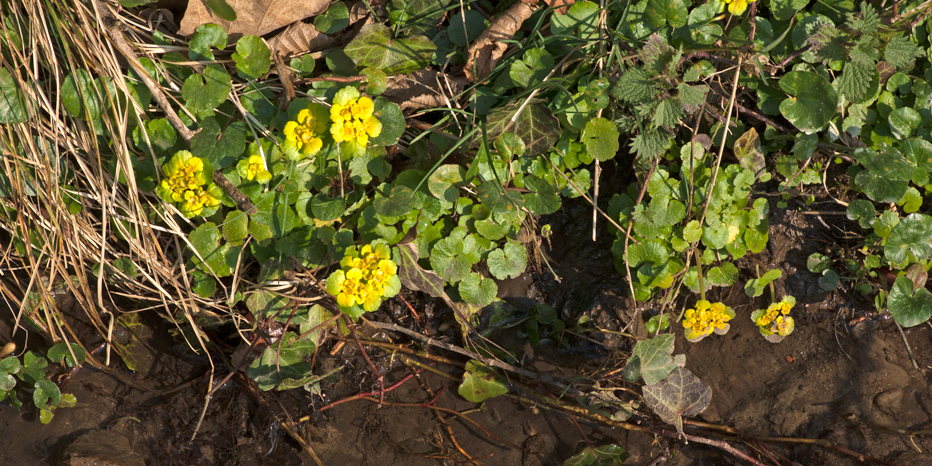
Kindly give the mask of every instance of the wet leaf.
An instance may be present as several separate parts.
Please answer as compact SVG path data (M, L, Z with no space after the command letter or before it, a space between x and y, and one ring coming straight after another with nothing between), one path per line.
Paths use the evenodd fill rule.
M677 367L662 381L656 384L648 384L643 388L644 401L658 416L666 422L675 425L679 434L684 435L682 424L682 416L696 416L706 409L711 401L712 390L690 371L681 367Z
M487 399L502 395L508 392L508 388L505 379L499 375L490 368L474 360L470 360L466 365L463 381L458 390L459 394L468 401L476 403L481 402Z
M444 296L444 280L438 276L436 272L423 269L418 263L418 256L417 245L413 243L407 243L398 245L394 252L394 260L398 266L398 275L403 285L409 289L416 291L422 291L436 298Z
M512 125L511 121L521 106L521 102L515 102L492 110L487 117L487 136L489 140L494 140L504 133L511 132L515 134L525 142L527 148L525 155L529 157L543 154L552 149L559 139L561 132L559 122L545 106L539 101L532 101L522 109Z
M808 134L814 133L822 129L835 114L838 101L837 95L831 84L821 75L815 72L805 71L789 71L779 82L780 88L791 96L781 102L779 107L781 114L802 131Z
M485 307L493 302L498 292L498 286L494 280L482 277L479 273L469 273L458 285L459 292L464 301L479 307Z
M563 466L621 466L628 457L628 453L624 449L617 445L608 445L599 447L587 447L580 453L566 460Z
M271 53L268 47L260 37L250 35L242 37L236 44L236 52L232 54L232 58L236 64L237 73L239 77L248 80L257 80L270 70L271 62Z
M888 299L888 308L895 321L903 327L912 327L927 321L932 315L932 294L925 288L915 288L909 277L899 276L894 283Z
M61 400L61 392L56 384L46 379L36 381L34 386L35 390L33 394L33 400L36 406L41 409L47 410L51 407L57 406Z
M640 369L638 375L643 378L646 384L651 385L655 384L667 377L674 368L681 367L685 364L685 355L672 356L675 338L673 334L663 334L647 340L638 341L626 366L632 365L632 372L628 375L636 380L637 376L633 375L633 368L639 365Z
M74 358L68 348L67 344L62 342L55 345L48 351L47 356L50 361L54 363L58 363L64 359L68 367L75 367L75 366L83 363L86 357L86 351L78 343L71 343L70 345L75 357L77 357L77 362Z
M364 26L358 35L344 48L344 52L360 67L370 67L380 69L388 75L397 74L406 74L428 66L432 55L436 47L430 40L422 36L392 39L390 29L382 24L378 23Z
M526 270L527 266L527 253L525 245L508 242L500 249L493 250L488 256L487 263L490 273L501 281L507 278L516 278Z
M916 213L908 216L903 219L893 228L884 248L884 253L887 259L895 263L902 263L910 259L910 254L917 260L924 260L932 256L932 217Z

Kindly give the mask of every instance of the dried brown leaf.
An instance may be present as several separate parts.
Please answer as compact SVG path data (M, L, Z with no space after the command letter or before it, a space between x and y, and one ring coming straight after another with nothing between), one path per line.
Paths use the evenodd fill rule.
M530 17L534 9L527 4L518 2L495 19L492 23L469 48L467 60L464 71L469 81L474 82L488 75L492 71L507 49L507 44L500 41L511 39L524 21Z
M364 0L359 0L354 3L350 9L350 24L354 24L365 18L371 13ZM386 7L388 0L369 0L369 5L379 18L383 18L387 16L387 12ZM374 19L370 19L369 21L374 21Z
M555 9L555 13L560 14L567 14L569 7L575 3L575 0L544 0L547 5Z
M217 24L224 28L229 35L254 35L261 36L274 30L304 19L324 12L330 4L330 0L228 0L229 5L237 12L237 20L232 22L221 19L210 11L206 6L204 0L190 0L186 11L181 23L179 33L186 36L193 34L198 26L209 23Z
M331 36L320 32L315 28L313 24L297 21L280 33L268 41L269 46L271 50L284 56L294 54L318 51L330 48L336 45L336 40Z
M389 77L388 86L383 94L387 99L399 105L403 110L410 109L416 110L426 108L447 106L447 100L460 93L464 89L465 79L461 77L455 77L428 69L423 69L407 75Z

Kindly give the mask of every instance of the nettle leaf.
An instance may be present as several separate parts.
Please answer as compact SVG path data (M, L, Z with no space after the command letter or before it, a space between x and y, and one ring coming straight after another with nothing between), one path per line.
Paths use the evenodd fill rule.
M690 371L681 367L677 367L660 383L646 385L643 389L644 401L658 416L666 422L675 425L679 434L684 435L682 424L682 416L697 416L709 406L712 395L712 390Z
M527 267L527 251L523 244L519 244L507 242L503 248L493 250L488 257L487 262L490 273L498 279L503 280L509 278L515 278L524 273Z
M444 292L444 280L438 276L436 272L423 269L418 263L418 248L416 244L412 243L399 244L394 250L394 260L398 266L398 275L403 285L409 289L416 291L421 291L438 298L443 296Z
M228 37L227 33L221 26L214 24L202 24L195 29L195 33L189 42L189 58L193 61L212 61L216 59L211 51L211 47L221 50L226 47Z
M921 57L925 54L922 48L915 44L906 36L901 35L890 39L885 48L884 55L885 61L892 65L898 69L902 69L911 65L915 59Z
M885 257L893 263L902 263L910 259L910 254L917 260L924 260L932 256L932 217L922 214L914 213L904 218L893 228L884 248Z
M518 85L525 88L532 87L540 84L543 80L554 68L555 62L553 57L542 48L533 48L526 51L522 59L512 63L509 72L511 79Z
M27 98L18 85L16 80L9 70L5 68L0 68L0 124L13 124L27 122L33 116L33 108L27 104ZM64 86L62 91L64 94Z
M681 82L677 87L679 100L684 110L688 112L693 112L699 110L705 99L709 87L704 84L692 86Z
M566 14L554 14L551 19L551 33L555 35L571 34L577 29L579 33L575 36L584 39L590 36L597 28L599 15L601 10L597 4L589 1L580 1L572 5L568 10Z
M182 96L185 100L186 106L197 114L213 109L225 101L232 89L232 80L229 74L220 65L210 64L205 67L202 74L193 74L187 78L182 86Z
M196 253L192 258L195 265L206 274L212 274L218 277L230 276L235 267L241 248L233 248L227 243L221 244L221 230L212 222L207 222L197 228L189 234L189 240Z
M600 161L606 161L611 159L618 153L619 147L619 133L616 125L605 118L599 117L591 120L587 123L582 135L582 141L585 144L588 154L593 158Z
M450 202L456 202L459 197L459 188L463 181L466 173L465 169L459 165L447 164L439 167L432 173L428 179L428 189L436 198Z
M373 115L382 123L382 131L378 136L370 139L369 144L387 146L396 144L399 139L405 130L406 124L402 111L398 105L389 101L383 97L379 96L374 99L374 111Z
M334 34L343 30L349 25L349 11L345 3L341 2L334 2L328 8L325 13L314 18L314 26L320 32L326 34Z
M390 28L380 23L375 23L363 27L359 34L344 48L344 52L360 67L370 67L380 69L388 75L399 74L406 74L428 66L433 53L436 47L430 40L422 36L416 36L399 39L392 39Z
M683 107L677 99L662 99L657 105L654 111L651 122L654 128L663 127L673 128L678 125L679 121L683 114Z
M497 284L494 280L482 277L479 273L470 273L459 283L458 288L461 297L468 303L479 307L483 307L487 306L493 302L497 294L498 290Z
M881 19L872 5L866 1L862 1L860 5L861 9L861 14L847 13L846 16L849 27L854 31L867 35L874 34L881 24Z
M866 60L852 60L845 63L843 74L837 79L839 92L847 99L853 103L861 103L865 102L875 95L879 87L880 81L880 75L872 61Z
M244 122L240 121L231 123L222 133L218 123L212 116L201 120L200 129L191 140L191 151L195 156L203 158L210 162L214 169L222 170L238 160L246 148L246 134L247 130Z
M652 77L649 72L641 68L629 68L612 87L610 91L613 97L633 105L651 102L656 97L656 88L651 79Z
M524 195L524 204L533 215L544 215L553 213L560 209L561 199L554 186L547 181L532 175L528 175L524 177L524 186L534 192Z
M922 122L922 118L919 112L910 107L902 107L894 110L888 115L888 120L891 131L896 138L901 140L909 137L919 127Z
M648 0L646 9L644 15L651 26L655 28L659 28L669 23L671 27L676 28L686 25L688 18L688 13L686 4L681 0Z
M888 308L895 321L903 327L912 327L928 321L932 315L932 294L924 287L915 287L913 282L908 276L898 276L894 283L888 299Z
M640 341L636 344L626 365L625 370L629 366L640 369L637 371L629 370L625 380L634 382L638 377L642 377L647 385L653 385L658 383L669 375L674 369L685 365L685 355L678 355L672 358L675 336L672 334L663 334L647 340Z
M535 100L527 104L515 118L515 115L521 107L521 102L513 102L507 105L493 109L487 116L487 137L491 142L506 132L511 132L524 141L526 148L525 156L530 157L544 154L553 148L559 139L561 132L559 121L541 101Z
M236 66L238 76L247 80L257 80L270 70L271 62L271 52L269 48L260 37L249 35L245 35L237 42L236 51L232 56Z
M791 96L780 103L780 113L799 129L809 135L822 129L835 114L838 101L838 97L832 85L819 73L808 71L790 71L779 82L780 88Z
M492 369L474 360L470 360L466 365L462 383L459 387L458 392L462 397L471 402L478 403L490 398L502 395L509 391L506 380Z

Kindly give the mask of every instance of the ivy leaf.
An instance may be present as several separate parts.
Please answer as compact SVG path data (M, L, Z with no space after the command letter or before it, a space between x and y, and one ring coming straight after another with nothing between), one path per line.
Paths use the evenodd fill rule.
M335 2L330 5L324 14L319 15L314 18L314 26L320 32L326 34L334 34L343 30L349 25L349 11L344 2Z
M225 101L232 89L232 80L230 76L220 65L210 64L205 67L202 74L193 74L187 78L182 86L182 96L185 100L186 106L197 114L213 109Z
M213 117L201 119L199 132L195 134L191 141L191 150L194 155L205 159L210 162L214 169L221 170L236 162L246 149L246 126L241 120L230 124L221 135L219 125Z
M527 265L527 252L524 245L507 242L503 248L494 250L488 255L487 263L490 273L498 279L503 280L509 278L516 278L520 275L525 272Z
M458 288L461 297L468 303L479 307L483 307L487 306L493 302L498 292L498 287L494 280L483 277L477 273L470 273L459 283Z
M807 71L790 71L779 82L780 88L791 96L780 103L780 113L802 131L808 134L814 133L822 129L835 114L838 101L837 95L831 84L821 75L815 72Z
M196 28L195 33L189 42L189 51L188 56L193 61L212 61L216 59L210 49L212 47L221 50L226 47L228 37L227 33L221 26L214 24L202 24Z
M898 69L902 69L911 65L915 59L924 56L924 51L907 37L902 35L891 38L887 44L884 53L885 61L889 63Z
M653 385L658 383L669 375L674 369L685 365L685 355L672 356L675 338L673 334L663 334L647 340L638 341L625 367L627 371L626 380L634 382L639 377L643 377L646 384ZM633 370L627 370L630 365Z
M487 116L487 137L491 142L506 132L511 132L524 141L526 148L525 157L532 157L546 153L554 147L559 139L561 132L559 121L541 101L535 100L527 104L515 118L522 102L513 102L507 105L493 109Z
M256 36L248 35L242 37L237 43L236 48L236 52L232 54L232 58L236 64L237 72L238 76L247 80L257 80L270 70L271 62L271 52L263 40Z
M611 159L618 153L619 147L619 133L615 124L605 118L599 117L591 120L587 123L582 136L582 141L585 144L588 154L593 158L600 161L606 161Z
M910 254L917 260L922 261L932 256L932 217L922 214L914 213L904 218L893 228L884 248L884 253L887 259L895 263L903 263L910 259Z
M394 250L394 260L398 266L398 275L403 285L409 289L416 291L421 291L437 298L444 296L444 280L438 276L436 272L423 269L418 263L418 253L417 246L413 243L407 243L405 244L400 244Z
M669 23L672 28L677 28L686 25L688 17L687 7L683 0L648 0L646 9L644 15L651 26L655 28L659 28Z
M27 100L26 96L19 87L14 77L8 69L4 68L0 68L0 124L10 124L23 123L29 120L33 114L33 110L31 106L27 104ZM65 90L63 86L62 94Z
M932 294L924 287L915 287L911 279L906 276L898 276L891 289L888 301L888 308L895 321L903 327L912 327L927 321L932 315Z
M509 74L512 80L518 85L525 88L533 87L541 83L546 76L554 69L555 62L553 57L542 48L533 48L526 51L522 59L513 62L510 68Z
M506 380L490 368L474 360L470 360L466 365L462 383L458 389L458 393L470 402L478 403L490 398L502 395L508 392Z
M658 416L666 422L675 425L679 434L684 435L682 424L682 416L694 416L704 411L710 403L712 395L712 390L690 371L681 367L677 367L660 383L646 385L643 389L644 401Z
M359 67L370 67L380 69L388 75L409 73L428 66L436 46L424 36L415 36L402 39L392 39L390 28L380 23L365 25L360 32L350 43L345 46L344 51L354 62Z

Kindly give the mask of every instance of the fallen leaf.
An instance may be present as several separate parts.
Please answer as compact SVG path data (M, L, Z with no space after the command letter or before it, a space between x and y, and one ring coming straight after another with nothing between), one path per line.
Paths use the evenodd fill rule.
M354 3L350 9L350 24L354 24L363 19L365 19L369 16L370 11L364 0L359 0ZM387 16L387 12L386 7L388 0L369 0L368 4L379 18L383 18ZM369 18L366 22L374 22L376 19Z
M217 24L224 28L229 35L252 35L261 36L274 30L304 19L324 12L330 4L330 0L228 0L229 5L236 11L237 17L235 21L226 21L217 16L206 7L204 0L190 0L186 11L181 23L179 33L185 36L191 36L199 25L210 23Z
M545 3L549 6L555 8L555 13L564 15L567 14L569 7L575 3L575 0L545 0Z
M388 100L399 105L402 110L411 109L417 110L419 109L446 106L448 98L452 98L462 92L465 85L465 78L459 78L428 69L422 69L408 75L389 77L388 86L383 94Z
M486 76L491 72L506 50L509 45L501 41L511 39L524 21L530 17L533 12L533 8L525 3L516 3L495 19L492 23L468 49L468 56L464 71L469 81L474 82Z
M273 53L277 53L284 56L301 53L318 51L330 48L336 45L336 41L332 36L319 32L313 24L297 21L289 26L283 31L268 41L269 46Z

